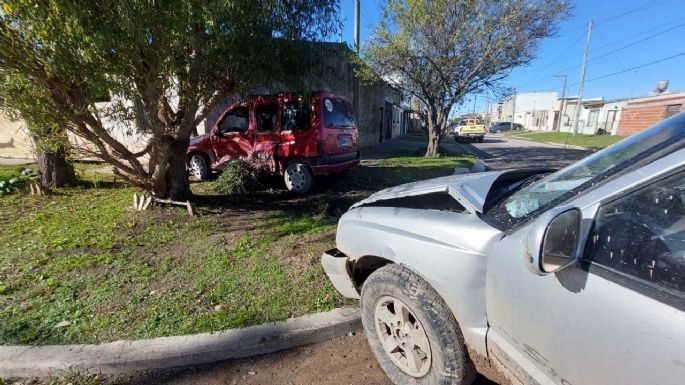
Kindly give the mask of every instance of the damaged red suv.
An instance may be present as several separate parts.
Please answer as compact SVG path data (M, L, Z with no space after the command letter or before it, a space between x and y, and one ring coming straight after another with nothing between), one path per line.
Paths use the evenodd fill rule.
M246 157L256 156L267 160L272 173L283 176L287 189L297 193L305 193L312 187L315 175L327 175L360 165L360 155L356 120L350 103L342 96L324 92L314 92L308 98L292 93L252 97L235 103L226 109L209 133L191 138L187 154L188 169L196 179L207 179L213 171L219 171L231 160Z

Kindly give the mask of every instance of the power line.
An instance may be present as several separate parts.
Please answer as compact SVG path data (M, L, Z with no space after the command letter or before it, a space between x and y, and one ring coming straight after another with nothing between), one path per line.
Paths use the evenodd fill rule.
M644 42L672 31L676 29L681 28L685 26L685 22L680 24L644 38L628 44L621 47L608 52L599 56L590 58L587 62L590 62L606 57L630 47ZM556 74L562 73L567 71L573 69L580 67L580 65L574 65L558 71Z
M587 80L586 79L586 83L610 77L629 72L656 64L676 58L680 57L685 56L685 51L679 53L652 61L611 73L607 74ZM544 90L533 91L535 92L553 91L556 89L546 89ZM567 86L571 86L580 84L580 82L575 82L567 85ZM522 87L518 87L519 89Z
M541 67L529 69L518 74L520 75L532 72L542 73L518 87L524 87L549 76L543 73L555 64L569 60L571 57L556 60L577 43L585 35L584 31L574 42L565 49L552 61L545 64ZM669 32L680 27L685 26L685 22L662 31L614 50L600 56L591 58L587 61L592 61L609 56L614 53L651 39ZM595 52L600 51L604 48L611 47L616 44L647 33L667 27L675 23L682 21L682 19L677 19L672 21L627 37L623 38L601 46L593 50ZM607 23L628 15L659 4L664 3L664 1L654 0L649 1L629 10L608 18L601 21ZM581 65L577 64L552 73L558 75L579 67ZM568 31L575 30L579 28L573 28Z
M685 22L680 24L663 31L646 37L613 50L600 56L594 57L588 61L593 61L610 55L630 47L652 39L655 37L660 36L664 34L685 26Z
M608 74L604 75L591 79L587 80L587 82L603 79L609 77L628 72L662 62L673 59L678 57L685 56L685 51L684 51L677 54L667 57L659 59L654 61L629 68L623 70ZM579 83L574 83L577 84Z
M667 27L680 22L684 19L678 18L672 21L665 23L659 25L631 35L626 36L622 38L603 45L596 48L596 50L600 50L614 45L625 41L633 39L635 37L643 35L653 31L658 30L662 28Z
M666 2L664 1L655 0L651 0L646 2L641 5L609 18L597 21L600 23L605 23L610 22L623 17L640 11L644 9L649 8L660 3Z
M369 15L364 6L362 2L360 0L360 4L361 14L362 18L366 19L367 22L370 26L372 18Z

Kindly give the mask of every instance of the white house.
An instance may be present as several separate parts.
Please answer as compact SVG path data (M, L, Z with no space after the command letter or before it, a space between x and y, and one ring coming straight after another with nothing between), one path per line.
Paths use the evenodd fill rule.
M531 93L525 93L515 94L509 97L502 102L492 106L488 114L494 122L513 122L521 124L528 129L545 129L542 127L551 127L553 119L549 119L550 111L554 111L557 105L558 97L557 92L533 92Z

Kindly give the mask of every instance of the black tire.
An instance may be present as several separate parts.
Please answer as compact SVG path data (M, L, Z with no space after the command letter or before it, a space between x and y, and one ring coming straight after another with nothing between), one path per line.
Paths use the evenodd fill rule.
M483 143L484 141L484 137L480 137L478 140L479 143Z
M191 157L188 163L191 175L194 179L199 180L207 180L211 175L211 171L209 167L209 163L207 157L201 154L196 154Z
M298 162L292 162L285 168L283 175L285 184L287 189L297 194L304 194L310 190L314 183L314 176L310 168L307 164Z
M362 320L365 332L371 348L380 366L393 383L400 385L410 384L415 385L442 384L469 385L475 380L476 370L468 355L460 329L452 313L439 295L427 282L407 268L400 265L391 264L380 268L369 277L363 285L361 297ZM376 308L388 297L399 299L413 314L427 336L430 348L430 366L427 372L420 377L411 376L391 358L382 345L380 338L382 328L383 322L376 322Z

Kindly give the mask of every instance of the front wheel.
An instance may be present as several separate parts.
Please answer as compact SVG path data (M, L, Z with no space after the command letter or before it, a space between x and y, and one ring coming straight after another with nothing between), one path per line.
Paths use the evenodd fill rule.
M444 384L467 385L472 383L476 374L474 366L467 354L462 335L452 313L438 294L428 283L405 267L392 264L384 267L373 273L363 285L361 297L362 319L364 330L372 350L381 367L394 384Z
M291 163L286 167L284 174L284 181L288 190L298 194L304 194L312 187L314 180L314 176L307 164L299 163Z
M199 180L205 180L209 178L210 174L209 164L205 156L198 154L194 154L191 158L189 162L189 166L191 175L194 179Z

